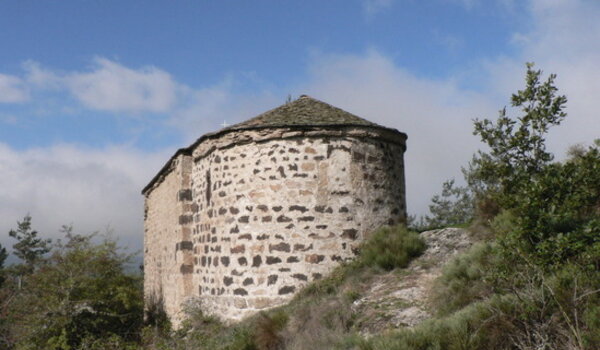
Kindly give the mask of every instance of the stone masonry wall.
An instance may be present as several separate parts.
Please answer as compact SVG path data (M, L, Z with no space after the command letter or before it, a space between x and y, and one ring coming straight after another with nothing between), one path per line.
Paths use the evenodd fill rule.
M352 127L344 129L309 129L300 131L280 129L233 132L201 143L194 149L191 188L191 217L184 219L191 227L191 242L184 245L191 248L192 289L189 298L198 297L206 311L226 320L238 320L259 310L284 303L306 284L324 276L340 262L353 258L357 247L367 234L382 225L402 222L406 219L403 154L405 149L404 139L385 130ZM170 316L186 297L165 295ZM166 178L158 188L165 187Z
M144 290L147 301L158 302L163 302L166 311L177 324L182 316L180 312L180 305L192 292L192 281L193 261L191 241L191 169L192 160L190 156L180 155L171 164L171 170L165 177L159 186L147 195L145 205L145 216L144 267L145 271Z

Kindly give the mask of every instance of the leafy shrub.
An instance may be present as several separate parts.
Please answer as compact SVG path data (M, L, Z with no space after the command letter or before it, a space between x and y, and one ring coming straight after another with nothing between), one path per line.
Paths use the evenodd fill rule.
M256 323L254 333L254 340L259 350L277 350L282 348L283 344L283 340L280 334L287 324L289 318L286 312L282 309L278 309L270 314L264 312L260 314Z
M395 226L391 227L385 226L375 232L361 247L358 262L359 266L369 266L381 268L385 270L391 270L395 268L405 268L412 259L422 254L426 248L425 242L421 239L417 233L409 231L403 226Z
M490 243L480 243L475 245L467 252L458 256L449 262L444 268L442 274L436 281L432 297L432 301L436 312L440 315L447 315L460 309L472 303L483 300L490 296L493 291L493 287L490 282L489 278L490 271L499 261L495 248Z

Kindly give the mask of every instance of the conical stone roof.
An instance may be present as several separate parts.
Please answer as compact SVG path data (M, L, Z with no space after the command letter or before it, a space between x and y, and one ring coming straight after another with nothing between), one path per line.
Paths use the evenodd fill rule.
M298 99L282 105L259 115L246 121L233 125L221 130L238 130L271 127L315 126L331 126L342 125L349 126L353 125L360 126L369 126L382 127L379 125L368 121L341 109L306 95L301 95Z

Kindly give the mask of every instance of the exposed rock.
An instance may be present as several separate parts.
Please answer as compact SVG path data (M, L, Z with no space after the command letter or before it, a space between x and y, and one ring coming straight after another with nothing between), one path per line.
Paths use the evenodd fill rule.
M424 254L412 262L406 270L394 271L377 277L373 280L362 298L355 301L352 306L353 311L360 315L361 333L366 336L390 329L405 327L413 327L430 317L432 313L427 304L427 300L431 292L434 280L440 276L443 266L453 257L469 248L472 242L467 231L463 229L453 228L434 230L421 233L421 237L426 241L428 247Z

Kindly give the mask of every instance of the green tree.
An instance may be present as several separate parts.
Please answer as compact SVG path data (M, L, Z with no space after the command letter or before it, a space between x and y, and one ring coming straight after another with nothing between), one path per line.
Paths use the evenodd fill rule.
M3 285L6 278L4 268L4 264L8 256L6 249L0 243L0 287L1 289Z
M14 253L17 257L23 261L25 268L23 272L32 273L36 264L44 255L50 251L51 240L39 238L37 231L32 229L30 215L26 215L22 221L17 223L18 227L16 230L11 229L9 232L9 236L16 239L18 242L13 245Z
M465 224L472 220L474 211L472 194L467 187L461 187L455 186L455 182L453 178L443 183L442 193L433 197L429 206L431 216L426 216L424 220L427 226L430 228L444 227L454 225L460 225Z
M511 106L521 109L522 115L516 118L508 116L505 107L500 112L496 122L487 119L474 121L474 134L480 136L482 141L489 146L489 153L480 151L475 155L466 172L467 181L472 189L480 195L485 194L493 197L503 206L512 206L521 196L523 188L528 185L531 178L542 171L546 165L553 160L553 155L546 151L545 138L548 131L553 125L559 125L566 115L563 109L568 99L563 95L557 95L558 90L553 83L557 75L551 74L545 82L540 81L542 71L533 69L534 63L527 63L526 86L524 90L520 90L511 96Z
M558 94L554 82L556 76L552 73L545 82L541 81L541 70L533 70L533 64L527 63L526 88L512 95L512 106L520 108L522 115L517 118L510 118L504 108L495 122L485 119L481 121L476 120L474 134L480 136L483 142L489 146L489 153L479 151L465 172L468 183L476 194L480 203L489 200L497 204L498 211L511 212L510 230L501 233L501 241L508 255L515 254L539 266L551 267L558 266L568 259L577 259L587 256L587 262L592 263L600 249L600 175L600 153L598 145L585 149L579 146L567 162L552 162L554 156L546 150L545 141L547 133L551 126L558 125L567 116L563 109L567 98Z
M54 245L50 255L26 280L21 293L13 308L21 313L16 319L13 329L18 339L16 349L76 349L84 344L96 343L100 339L116 339L123 343L137 340L143 316L143 301L140 275L125 272L127 265L131 263L132 255L121 253L117 244L110 236L100 237L96 234L88 235L74 234L71 228L65 227L65 239L57 241Z

